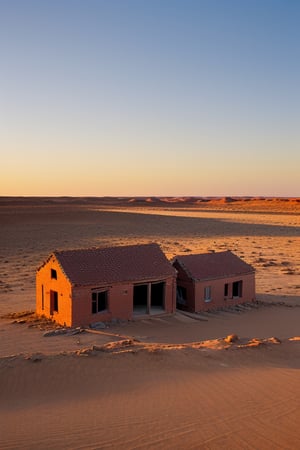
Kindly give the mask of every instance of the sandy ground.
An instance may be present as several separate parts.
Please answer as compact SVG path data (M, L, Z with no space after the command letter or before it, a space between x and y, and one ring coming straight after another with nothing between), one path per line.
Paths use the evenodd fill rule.
M171 258L174 254L230 249L257 268L257 298L263 302L254 308L208 314L200 320L180 314L112 325L100 332L44 337L45 330L4 319L0 320L0 449L155 449L300 449L300 371L300 211L298 201L256 201L232 202L227 199L199 206L185 204L158 205L151 199L147 208L131 200L130 205L99 204L93 201L82 204L75 201L49 202L35 200L28 204L22 200L0 202L1 249L0 260L0 314L34 308L34 280L36 268L52 250L60 249L156 241ZM238 342L226 343L220 338L236 332L239 338Z

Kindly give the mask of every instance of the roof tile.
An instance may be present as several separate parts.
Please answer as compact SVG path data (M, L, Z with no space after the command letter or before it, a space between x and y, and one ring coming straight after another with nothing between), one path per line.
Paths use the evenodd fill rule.
M160 278L171 276L175 276L175 270L157 244L153 243L149 244L111 247L60 251L55 251L54 254L63 270L66 275L73 284L86 285L113 283L131 281L135 282Z
M229 251L202 254L182 255L174 257L174 262L177 260L180 265L184 268L191 278L197 280L221 278L236 275L240 275L256 271L253 267L228 250Z

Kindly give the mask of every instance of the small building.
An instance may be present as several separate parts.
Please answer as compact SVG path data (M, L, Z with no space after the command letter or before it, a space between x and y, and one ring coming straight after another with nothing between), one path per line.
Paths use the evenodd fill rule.
M65 326L81 326L114 319L122 319L127 320L139 315L145 315L176 312L176 272L158 245L149 244L60 251L54 251L38 270L36 277L36 310L37 314L46 316Z
M255 299L255 269L230 251L202 254L195 254L178 256L173 259L173 265L177 271L177 308L192 312L197 312L216 309L228 306L254 301Z

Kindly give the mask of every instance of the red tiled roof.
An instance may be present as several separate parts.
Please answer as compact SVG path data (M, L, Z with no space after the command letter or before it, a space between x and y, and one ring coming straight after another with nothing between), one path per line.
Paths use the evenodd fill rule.
M230 251L223 252L202 254L182 255L174 257L174 262L177 261L190 277L196 280L211 279L221 278L249 273L256 271L253 267L242 260Z
M62 269L68 278L73 284L84 285L114 283L130 281L137 282L141 281L167 277L177 275L174 269L158 245L154 244L148 244L89 249L58 251L53 252Z

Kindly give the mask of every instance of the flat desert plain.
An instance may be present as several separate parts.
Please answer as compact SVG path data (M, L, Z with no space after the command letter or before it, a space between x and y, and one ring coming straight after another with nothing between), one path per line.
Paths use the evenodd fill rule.
M296 449L300 447L300 199L228 198L221 199L177 198L4 198L0 198L0 316L0 449ZM257 302L250 307L208 313L199 317L178 312L174 315L150 317L134 321L110 324L105 329L44 337L45 332L54 326L17 313L35 309L35 273L37 268L54 249L108 246L157 241L169 259L176 255L229 249L256 268Z

